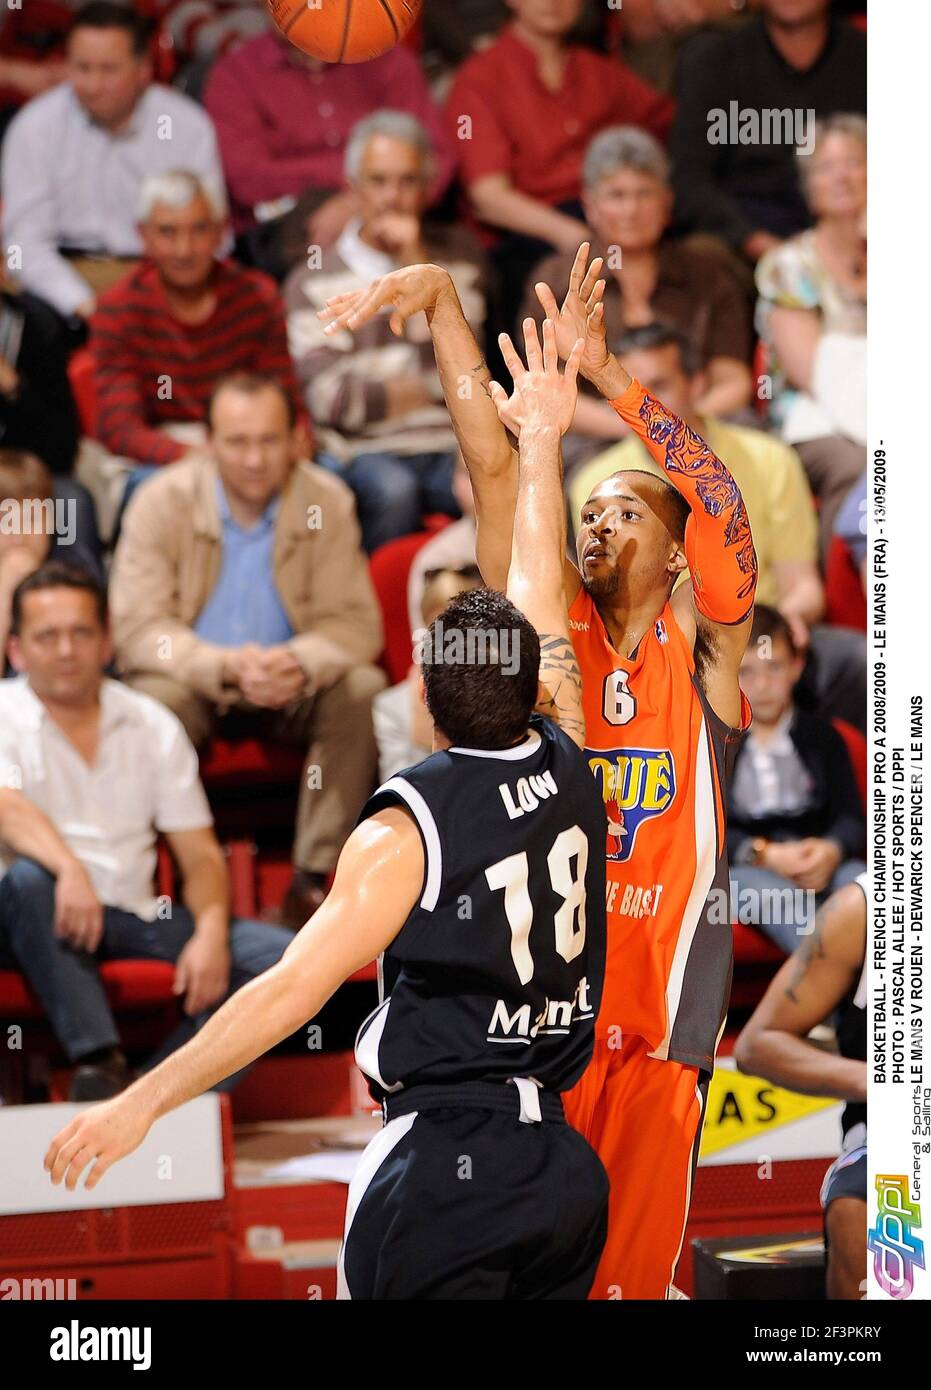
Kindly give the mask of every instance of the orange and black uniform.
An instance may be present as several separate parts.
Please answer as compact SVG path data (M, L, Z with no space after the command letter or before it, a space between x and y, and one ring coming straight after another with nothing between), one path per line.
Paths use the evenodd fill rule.
M628 659L614 649L594 603L583 587L570 608L570 627L582 676L588 762L602 789L608 818L607 855L608 952L604 992L592 1064L565 1099L568 1118L593 1145L612 1179L608 1238L591 1293L592 1298L664 1298L681 1248L707 1085L725 1015L733 965L725 839L725 786L738 742L750 719L745 698L739 728L729 728L711 709L699 683L693 652L668 603ZM744 505L731 475L697 435L634 382L613 407L635 429L691 508L685 542L698 612L716 623L739 624L752 610L757 563Z

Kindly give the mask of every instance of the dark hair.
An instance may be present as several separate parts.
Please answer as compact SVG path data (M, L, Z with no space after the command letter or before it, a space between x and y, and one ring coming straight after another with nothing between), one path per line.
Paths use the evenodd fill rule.
M150 20L137 13L134 8L112 3L108 0L92 0L77 11L70 30L71 35L81 28L107 29L116 28L125 32L129 38L133 54L140 59L147 54L152 27Z
M51 559L18 583L12 595L10 633L19 636L22 617L23 601L29 593L58 588L67 588L86 591L93 596L101 626L107 626L107 595L104 587L92 571L71 562Z
M208 430L212 430L212 420L215 403L221 392L228 390L236 391L242 394L253 395L270 388L276 391L286 407L289 428L293 428L297 420L297 413L293 398L280 379L270 373L243 371L236 371L225 374L217 379L213 387L208 400L205 417Z
M423 641L422 669L427 706L437 727L456 746L498 750L513 745L524 735L537 700L540 657L539 636L524 615L500 592L480 587L455 596L427 631Z
M764 604L757 604L754 610L754 616L748 646L753 648L760 639L768 638L772 641L783 639L793 655L798 655L798 650L790 627L785 618L776 609Z
M687 376L694 377L701 368L700 354L691 339L674 325L661 321L656 321L625 331L614 345L614 353L623 360L625 356L636 352L661 350L673 346L677 348L683 369Z

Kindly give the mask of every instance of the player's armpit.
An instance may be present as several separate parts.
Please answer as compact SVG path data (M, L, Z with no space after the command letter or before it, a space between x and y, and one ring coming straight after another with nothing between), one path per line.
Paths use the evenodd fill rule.
M634 380L622 394L609 402L622 419L635 430L669 481L688 502L691 512L685 535L685 551L692 579L694 602L697 613L711 623L732 627L741 623L752 613L758 565L745 505L733 476L700 436Z
M579 666L571 640L563 634L540 633L541 654L539 680L540 686L536 712L553 719L580 749L585 746L585 725L582 698L582 684Z

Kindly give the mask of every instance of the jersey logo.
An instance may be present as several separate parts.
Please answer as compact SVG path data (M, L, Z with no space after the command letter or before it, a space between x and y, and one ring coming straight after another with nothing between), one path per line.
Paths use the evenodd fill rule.
M665 646L668 642L668 633L664 621L660 619L655 622L655 634L660 644Z
M621 862L629 860L633 852L638 830L643 823L664 814L675 798L676 790L675 764L671 751L667 749L658 750L628 748L611 750L586 750L590 768L601 788L608 822L606 859Z

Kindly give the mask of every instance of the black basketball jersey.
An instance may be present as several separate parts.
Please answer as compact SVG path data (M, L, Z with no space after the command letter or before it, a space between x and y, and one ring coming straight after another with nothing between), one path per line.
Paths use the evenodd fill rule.
M862 1061L867 1061L867 964L866 954L856 987L840 1006L837 1033L838 1050L842 1056ZM842 1130L844 1135L857 1124L867 1122L867 1108L864 1102L847 1102L842 1115ZM862 873L856 881L866 897L868 891L868 875Z
M526 739L511 749L490 751L455 747L436 753L382 785L363 808L360 821L391 804L402 804L417 822L424 847L425 873L420 899L379 963L380 1006L363 1022L356 1040L356 1059L377 1099L406 1087L526 1077L551 1090L565 1091L580 1077L592 1054L595 1018L601 1000L606 946L604 804L581 752L551 720L534 716Z

